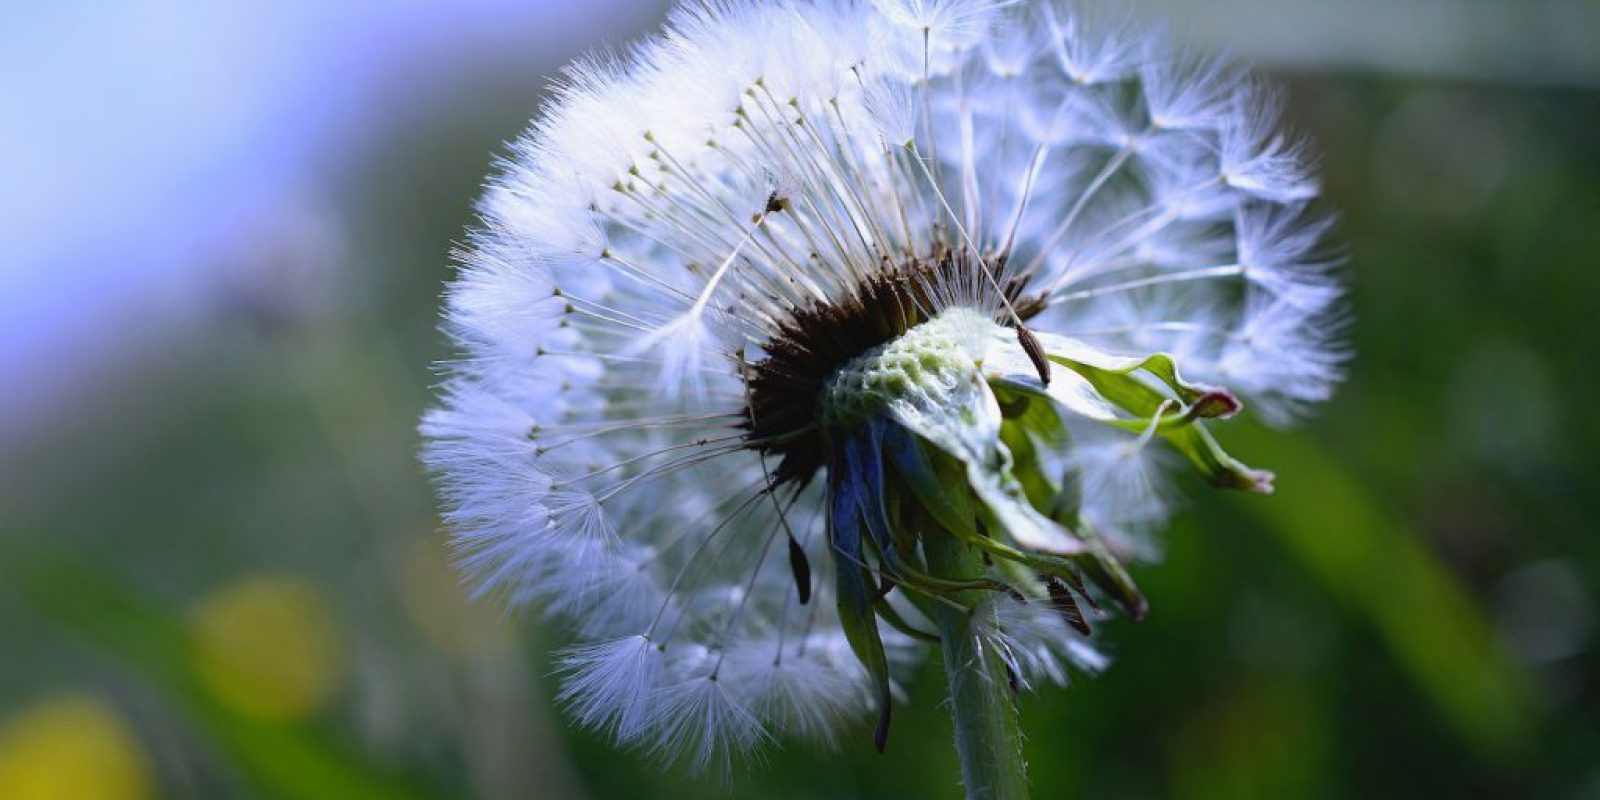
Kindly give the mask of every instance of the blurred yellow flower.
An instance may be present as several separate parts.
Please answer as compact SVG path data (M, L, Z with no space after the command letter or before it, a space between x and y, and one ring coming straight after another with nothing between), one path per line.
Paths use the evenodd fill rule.
M112 707L97 698L72 694L43 700L0 721L0 798L11 800L137 800L153 797L151 770L136 738Z
M320 590L306 579L291 576L260 575L234 583L205 598L195 609L190 622L191 654L199 678L221 703L239 712L266 719L287 720L303 718L321 710L337 690L343 667L343 655L330 608Z

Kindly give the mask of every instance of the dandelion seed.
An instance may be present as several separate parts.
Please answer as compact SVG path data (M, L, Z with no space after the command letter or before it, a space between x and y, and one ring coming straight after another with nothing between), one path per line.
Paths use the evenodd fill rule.
M1171 509L1167 473L1187 463L1216 485L1269 492L1272 476L1229 457L1211 430L1242 410L1284 424L1328 396L1340 377L1340 291L1305 147L1279 130L1276 95L1235 68L1059 1L773 0L683 5L662 35L617 60L580 63L490 185L447 301L447 329L462 351L422 429L463 567L478 590L565 619L579 641L561 658L562 699L579 722L658 755L713 770L777 737L848 743L844 731L875 716L883 746L900 676L937 641L953 670L973 670L985 680L952 683L958 732L975 701L1010 706L1010 692L1105 668L1091 641L1106 608L1142 617L1147 607L1125 566Z

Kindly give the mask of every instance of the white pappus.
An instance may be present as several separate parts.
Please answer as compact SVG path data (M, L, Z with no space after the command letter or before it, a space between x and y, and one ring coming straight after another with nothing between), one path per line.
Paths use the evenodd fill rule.
M930 605L979 587L978 628L1019 687L1066 680L1070 669L1101 669L1087 622L1103 604L1141 616L1144 604L1121 565L1168 509L1167 467L1190 463L1215 484L1268 492L1271 477L1228 458L1205 425L1247 408L1281 424L1326 398L1341 375L1339 292L1327 243L1330 225L1302 145L1280 130L1276 95L1231 64L1197 56L1112 14L1093 14L1057 0L719 0L678 7L663 33L620 56L578 62L491 182L447 298L447 330L461 351L422 429L462 566L478 590L564 619L580 642L563 653L564 699L581 722L648 750L707 768L782 734L828 742L876 708L882 748L895 674L924 654ZM988 572L977 581L928 574L917 537L947 534L983 551Z

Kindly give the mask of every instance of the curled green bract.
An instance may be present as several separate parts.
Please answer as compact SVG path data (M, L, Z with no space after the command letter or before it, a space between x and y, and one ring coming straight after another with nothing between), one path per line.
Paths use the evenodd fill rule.
M895 588L905 589L906 601L932 619L940 607L976 608L995 593L1058 607L1076 627L1087 627L1076 598L1097 609L1103 597L1133 618L1143 618L1147 604L1125 568L1126 548L1081 513L1086 490L1072 469L1078 439L1097 428L1120 433L1132 448L1163 445L1185 458L1213 485L1270 493L1272 474L1249 468L1226 453L1207 429L1207 421L1232 417L1241 403L1227 390L1184 381L1174 358L1160 353L1134 358L1111 355L1069 338L1037 333L1037 341L1056 370L1047 385L1012 329L970 309L953 308L850 361L838 371L823 392L819 414L828 442L829 535L838 569L838 605L848 639L873 678L880 708L879 745L888 727L889 687L887 663L876 619L904 629L909 624L884 600ZM930 537L982 554L983 574L944 575L928 559Z

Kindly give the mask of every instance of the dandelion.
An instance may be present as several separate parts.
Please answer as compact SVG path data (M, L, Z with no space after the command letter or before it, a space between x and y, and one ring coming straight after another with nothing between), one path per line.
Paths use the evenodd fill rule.
M447 301L447 329L462 350L423 429L463 567L479 591L567 620L579 642L560 657L564 700L582 723L661 757L724 770L738 754L784 736L848 745L851 725L871 717L878 750L889 738L899 674L937 647L947 668L965 786L975 798L1025 794L1012 693L1106 666L1091 642L1095 625L1112 608L1139 619L1147 605L1126 569L1170 509L1172 468L1186 464L1220 487L1269 493L1272 477L1227 455L1211 428L1249 407L1282 424L1328 396L1340 376L1338 287L1303 143L1280 130L1276 95L1229 64L1199 57L1119 18L1049 1L777 0L683 5L662 34L619 57L580 61L490 185Z

